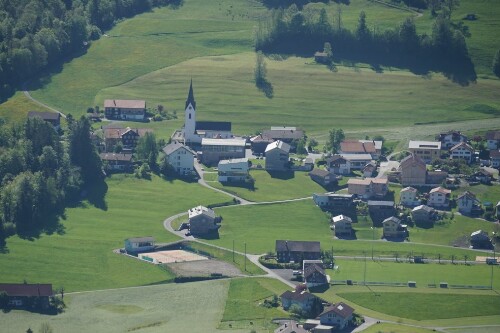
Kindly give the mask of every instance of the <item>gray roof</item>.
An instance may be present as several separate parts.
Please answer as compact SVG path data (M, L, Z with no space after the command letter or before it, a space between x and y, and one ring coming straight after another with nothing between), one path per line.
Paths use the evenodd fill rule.
M288 290L284 292L280 297L292 300L299 302L303 302L308 300L311 297L315 297L315 296L306 291L298 292L300 291L292 291Z
M176 141L173 142L167 145L163 148L163 152L167 155L169 155L181 148L184 148L192 154L195 155L197 154L188 147Z
M46 112L30 111L28 114L28 118L32 118L36 117L40 118L44 120L59 120L61 115L57 112Z
M323 178L329 175L330 173L328 171L321 169L316 168L309 172L309 175L315 175L313 176L323 177Z
M276 240L276 251L279 252L287 251L298 252L321 252L320 246L320 242L316 241L296 241L280 240Z
M328 313L333 312L343 318L347 318L353 314L354 310L353 308L342 302L341 302L334 305L328 307L319 315L322 316Z
M154 242L154 238L150 236L147 236L143 237L135 237L126 239L127 241L132 242Z
M394 206L394 201L377 201L369 200L368 202L368 206Z
M290 149L290 145L282 141L279 140L268 144L265 150L265 152L267 152L273 149L275 149L277 148L288 153L289 153Z
M435 211L435 209L431 207L424 205L420 205L412 209L412 212L423 211L427 211L425 212L430 213L434 211Z

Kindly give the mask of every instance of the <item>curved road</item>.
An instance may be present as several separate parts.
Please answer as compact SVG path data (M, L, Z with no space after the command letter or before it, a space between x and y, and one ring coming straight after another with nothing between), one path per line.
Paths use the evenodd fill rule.
M66 115L60 111L45 104L39 101L32 97L30 93L26 88L26 83L24 83L23 86L23 92L26 97L33 102L41 106L54 112L58 113L64 118L66 118Z

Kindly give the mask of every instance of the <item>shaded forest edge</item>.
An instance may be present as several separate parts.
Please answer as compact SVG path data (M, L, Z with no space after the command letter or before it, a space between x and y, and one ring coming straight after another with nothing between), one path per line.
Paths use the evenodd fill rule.
M371 64L373 68L379 69L383 66L388 66L408 69L418 75L426 74L432 71L443 73L449 79L461 85L466 85L477 80L477 76L470 57L464 35L469 35L468 28L461 23L455 24L449 19L449 12L445 12L436 16L431 35L417 33L413 18L409 17L397 27L382 31L372 30L368 27L366 14L361 11L356 29L352 31L343 27L341 14L339 10L333 22L324 9L317 14L306 14L299 10L297 6L293 5L287 9L279 8L273 10L270 19L260 22L255 37L255 48L266 53L275 53L290 54L309 57L317 51L323 51L325 43L329 43L332 49L331 60L337 62L358 62Z
M65 207L77 204L84 197L91 203L102 209L107 209L102 203L107 189L103 177L101 160L94 145L91 140L89 120L85 117L75 121L69 114L66 141L62 142L59 135L50 124L38 118L27 119L23 124L0 125L0 244L0 253L6 251L4 239L17 233L22 238L31 240L38 237L42 232L64 234L64 228L60 221L64 216Z
M0 103L12 96L16 89L22 88L23 83L44 71L58 68L66 61L84 54L92 41L100 38L103 32L113 27L118 20L149 11L154 7L167 6L178 6L182 5L183 0L49 0L45 1L33 0L6 0L0 2Z

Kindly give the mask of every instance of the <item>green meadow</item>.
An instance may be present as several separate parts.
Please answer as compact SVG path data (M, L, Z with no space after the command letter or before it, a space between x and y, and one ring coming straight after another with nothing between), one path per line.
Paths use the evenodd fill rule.
M107 179L105 196L98 199L96 193L94 199L98 207L85 201L80 206L67 209L61 223L63 227L60 234L43 234L37 239L31 240L21 239L16 236L8 238L6 246L0 254L0 264L3 282L43 282L52 283L55 288L63 287L67 291L77 291L113 288L169 282L174 278L171 274L153 265L113 253L113 249L123 247L125 238L143 236L154 236L158 243L174 241L178 239L163 228L163 219L197 205L227 201L226 196L201 187L195 183L187 183L177 180L169 182L153 176L151 180L140 180L128 175L116 175Z
M346 240L334 239L327 215L314 205L311 199L291 202L259 205L235 206L217 209L216 213L223 217L223 221L219 230L219 238L208 240L212 244L232 249L233 239L237 250L243 252L246 243L248 253L261 254L268 252L274 252L276 239L320 241L323 250L333 250L335 256L352 255L361 256L365 254L370 256L373 248L374 256L394 256L396 252L402 258L409 254L420 255L427 257L436 258L440 254L443 259L449 259L453 254L459 261L465 254L470 259L478 255L485 255L481 252L448 246L449 239L456 236L444 236L444 240L437 236L432 236L433 229L419 229L416 243L406 242L372 241L373 233L366 220L361 222L363 239L355 240ZM460 229L465 226L468 220L463 220L452 227L453 235L461 234ZM375 231L377 240L381 235L381 231L379 227ZM492 224L482 221L481 226L488 226ZM446 234L446 226L445 228L440 234ZM412 233L410 229L410 239L412 240ZM471 220L473 224L477 220ZM463 235L468 234L464 230ZM354 228L358 228L355 223Z

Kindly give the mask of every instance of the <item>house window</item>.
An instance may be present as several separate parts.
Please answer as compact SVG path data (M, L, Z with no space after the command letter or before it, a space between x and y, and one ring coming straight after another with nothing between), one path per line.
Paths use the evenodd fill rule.
M189 119L191 119L191 113L189 113Z

